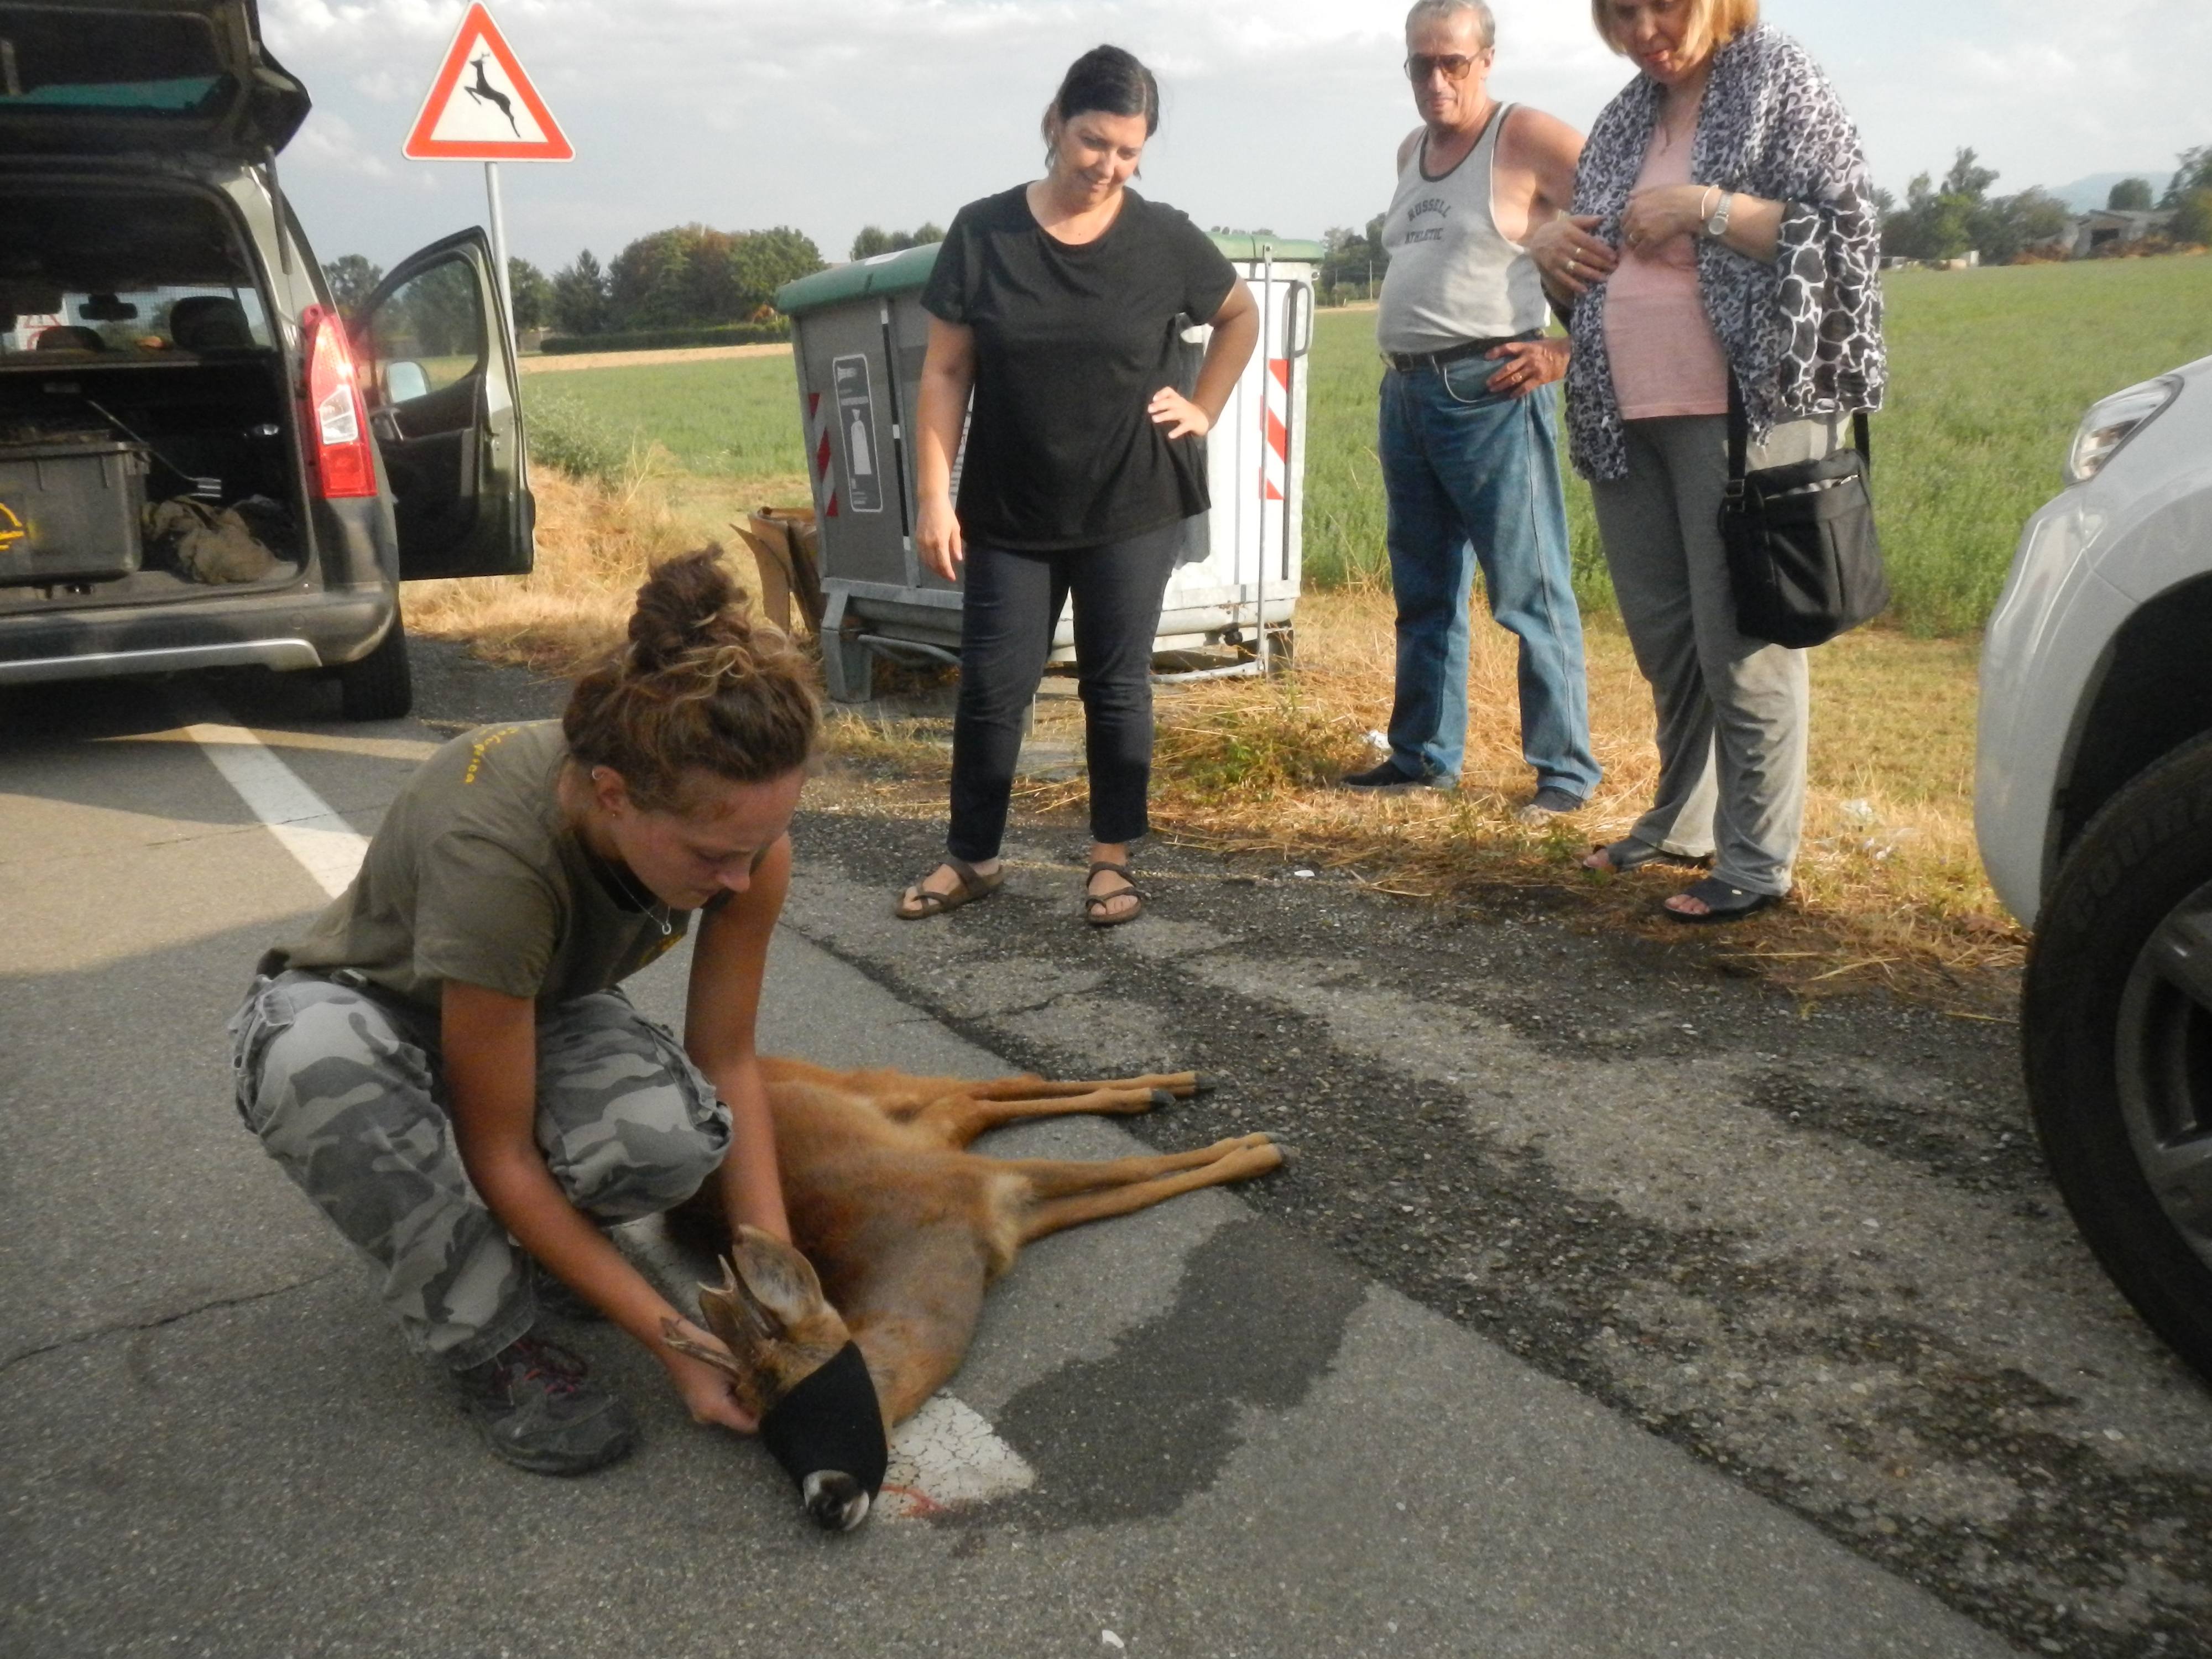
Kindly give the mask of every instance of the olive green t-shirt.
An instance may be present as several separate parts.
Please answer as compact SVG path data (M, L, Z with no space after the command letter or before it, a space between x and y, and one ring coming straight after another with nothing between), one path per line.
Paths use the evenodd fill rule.
M353 969L370 982L414 1003L435 1009L447 979L550 1005L603 990L638 970L683 938L691 913L663 908L628 873L594 858L567 823L556 787L568 750L557 721L483 726L450 740L424 763L388 808L354 884L327 907L302 940L270 953L262 971Z

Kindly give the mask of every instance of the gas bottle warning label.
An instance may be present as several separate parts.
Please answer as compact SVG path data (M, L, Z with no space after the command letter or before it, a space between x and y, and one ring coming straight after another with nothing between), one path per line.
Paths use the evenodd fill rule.
M831 366L847 482L847 501L852 512L877 513L883 511L882 457L875 419L867 359L861 354L834 358Z

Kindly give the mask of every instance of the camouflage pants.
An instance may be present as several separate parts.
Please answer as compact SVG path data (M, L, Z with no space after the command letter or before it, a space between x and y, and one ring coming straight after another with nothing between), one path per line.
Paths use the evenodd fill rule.
M436 1014L303 971L258 980L230 1024L240 1113L270 1155L381 1273L381 1295L414 1346L459 1368L487 1358L529 1330L536 1316L532 1263L479 1197L465 1173L446 1108ZM640 1015L619 990L605 991L538 1012L536 1140L556 1181L582 1212L610 1224L661 1212L690 1195L720 1165L732 1138L728 1110L671 1033Z

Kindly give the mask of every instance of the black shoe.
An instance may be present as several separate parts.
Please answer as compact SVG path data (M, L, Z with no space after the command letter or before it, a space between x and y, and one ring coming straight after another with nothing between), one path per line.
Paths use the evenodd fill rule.
M1339 787L1351 790L1374 792L1398 791L1420 787L1447 789L1454 787L1454 781L1437 777L1419 777L1406 773L1391 758L1368 770L1343 776L1339 781Z
M1579 811L1585 804L1584 800L1558 787L1545 787L1538 790L1531 799L1516 811L1516 817L1521 824L1539 828L1553 818Z
M453 1372L471 1416L493 1453L530 1473L575 1476L617 1462L634 1449L637 1437L635 1423L619 1399L588 1386L586 1364L580 1357L532 1335L526 1335L484 1362Z

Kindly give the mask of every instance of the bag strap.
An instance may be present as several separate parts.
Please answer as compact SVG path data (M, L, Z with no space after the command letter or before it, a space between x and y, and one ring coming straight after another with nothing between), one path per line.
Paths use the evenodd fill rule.
M1728 373L1728 427L1729 473L1726 494L1730 500L1741 497L1747 465L1748 427L1740 384L1732 368Z
M1731 368L1729 374L1728 438L1729 448L1728 493L1731 498L1741 496L1747 468L1748 430L1747 416L1737 378ZM1852 411L1853 441L1869 480L1872 470L1869 425L1866 410Z

